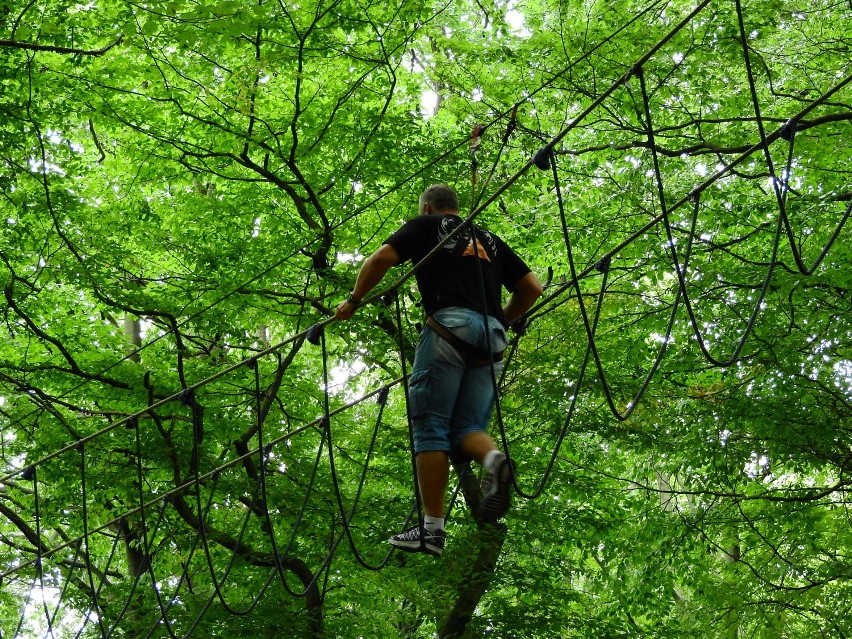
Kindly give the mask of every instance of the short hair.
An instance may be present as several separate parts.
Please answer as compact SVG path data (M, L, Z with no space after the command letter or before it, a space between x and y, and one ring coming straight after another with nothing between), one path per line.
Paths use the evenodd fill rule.
M422 213L424 205L428 203L434 211L439 213L447 211L459 212L459 203L457 195L453 188L445 184L433 184L426 189L421 195L419 199L419 212Z

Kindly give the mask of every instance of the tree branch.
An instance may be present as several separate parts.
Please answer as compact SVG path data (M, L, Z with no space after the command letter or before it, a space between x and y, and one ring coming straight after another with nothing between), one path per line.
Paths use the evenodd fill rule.
M43 45L12 40L0 40L0 46L35 51L42 51L66 54L94 56L101 56L122 42L123 36L112 43L101 49L93 50L89 50L51 45Z

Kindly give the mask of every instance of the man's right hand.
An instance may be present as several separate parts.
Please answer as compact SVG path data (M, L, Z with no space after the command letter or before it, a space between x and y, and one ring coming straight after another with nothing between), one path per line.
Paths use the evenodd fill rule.
M345 300L339 304L335 312L334 319L339 320L347 320L352 317L357 309L357 305L347 300Z

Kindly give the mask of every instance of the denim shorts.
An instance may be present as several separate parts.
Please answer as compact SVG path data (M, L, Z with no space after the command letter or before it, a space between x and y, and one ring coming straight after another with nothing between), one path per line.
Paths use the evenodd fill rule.
M490 364L467 369L462 357L454 347L426 325L421 333L409 382L409 408L413 427L415 452L443 451L460 458L459 444L466 435L472 432L487 430L495 399L495 381L501 370L502 362L493 363L494 378ZM480 348L497 353L505 350L507 342L505 329L498 319L490 316L486 317L474 310L461 307L447 307L433 313L433 317L461 339Z

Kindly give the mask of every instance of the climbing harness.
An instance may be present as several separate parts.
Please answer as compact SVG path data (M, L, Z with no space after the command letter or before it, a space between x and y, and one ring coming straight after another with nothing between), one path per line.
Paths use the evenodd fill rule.
M492 352L469 343L463 340L450 331L449 329L431 316L427 316L426 325L432 329L436 334L446 341L460 354L464 361L466 369L477 368L502 361L503 357L504 351Z

